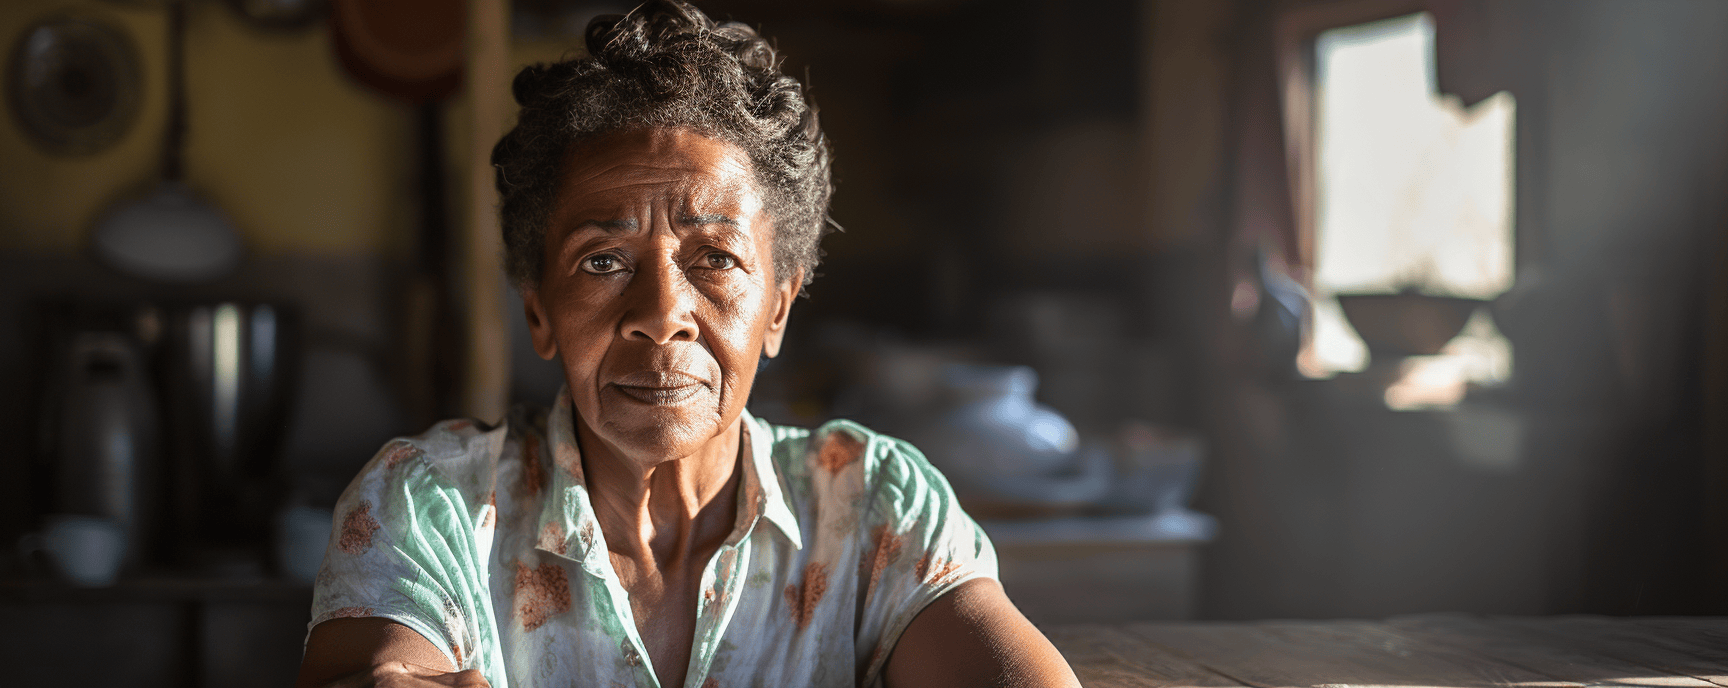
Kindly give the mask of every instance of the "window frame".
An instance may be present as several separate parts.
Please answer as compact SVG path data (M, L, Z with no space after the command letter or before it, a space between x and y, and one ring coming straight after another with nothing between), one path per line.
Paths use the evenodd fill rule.
M1279 14L1274 25L1275 56L1282 111L1282 123L1297 255L1294 261L1302 267L1304 287L1312 289L1312 278L1316 264L1318 168L1314 88L1316 81L1316 41L1325 31L1433 11L1428 0L1335 0L1328 2L1316 2L1288 8Z

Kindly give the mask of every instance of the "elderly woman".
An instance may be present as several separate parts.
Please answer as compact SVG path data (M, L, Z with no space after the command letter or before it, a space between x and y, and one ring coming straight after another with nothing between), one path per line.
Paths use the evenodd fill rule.
M1076 680L1058 652L1004 597L990 541L956 504L947 483L912 446L837 420L812 431L763 424L744 409L760 358L778 354L793 303L817 263L830 191L829 152L799 82L778 72L775 50L743 24L717 24L682 2L664 0L589 25L586 58L527 68L514 81L521 119L494 150L509 272L519 288L537 353L562 362L566 385L549 412L517 412L496 428L458 419L386 445L347 489L317 588L300 685L628 686L1073 685Z

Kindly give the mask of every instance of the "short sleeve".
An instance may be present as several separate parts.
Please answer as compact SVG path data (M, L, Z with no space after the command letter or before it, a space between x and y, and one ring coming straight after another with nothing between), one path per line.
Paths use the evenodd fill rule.
M873 685L900 635L924 607L963 583L976 578L998 578L996 551L981 528L961 509L948 482L915 447L901 440L876 434L867 449L865 497L860 565L861 610L857 640L859 666L866 667L862 685Z
M495 521L492 480L503 439L503 431L480 432L467 421L448 421L419 437L394 440L384 446L351 483L336 505L334 529L314 588L311 627L333 618L384 617L413 629L439 648L457 669L480 669L494 685L504 685L490 594L487 567Z

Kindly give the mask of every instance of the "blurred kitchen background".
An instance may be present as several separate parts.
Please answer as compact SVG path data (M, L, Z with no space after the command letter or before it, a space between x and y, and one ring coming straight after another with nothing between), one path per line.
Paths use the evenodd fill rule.
M805 425L845 416L914 440L943 468L1002 550L1004 585L1037 623L1126 620L1373 617L1422 612L1728 614L1728 41L1728 4L1717 0L897 0L701 0L703 11L759 26L806 82L836 150L835 234L781 357L763 365L751 405L762 418ZM29 685L287 685L298 659L311 587L337 493L384 441L454 415L495 422L510 402L547 403L560 384L556 367L533 356L515 298L500 276L488 149L512 119L508 80L521 65L577 54L586 20L630 5L557 0L10 0L0 5L6 103L0 114L0 486L0 661Z

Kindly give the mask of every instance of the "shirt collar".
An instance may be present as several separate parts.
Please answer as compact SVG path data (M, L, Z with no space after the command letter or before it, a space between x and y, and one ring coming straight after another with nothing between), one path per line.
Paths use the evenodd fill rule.
M755 418L745 409L741 417L746 456L741 503L750 505L752 513L763 517L780 529L796 550L802 548L801 530L789 502L780 471L776 470L773 461L774 432L768 424ZM739 531L754 527L753 518L748 521L744 518L745 509L740 507Z
M574 428L573 405L567 389L561 390L547 419L545 439L552 456L551 477L537 532L536 547L581 563L597 576L605 559L606 549L587 489ZM758 521L764 519L775 525L796 549L802 549L801 532L796 518L787 500L784 486L772 460L773 432L766 424L756 419L746 409L741 416L743 432L741 438L744 453L737 518L725 544L734 546L752 533ZM525 461L540 460L530 452Z

